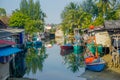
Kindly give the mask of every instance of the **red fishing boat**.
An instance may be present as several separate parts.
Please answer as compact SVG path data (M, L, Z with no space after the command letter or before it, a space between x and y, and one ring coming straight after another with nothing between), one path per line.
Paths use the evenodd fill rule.
M60 46L61 49L68 50L72 50L73 49L73 45L71 44L67 44Z

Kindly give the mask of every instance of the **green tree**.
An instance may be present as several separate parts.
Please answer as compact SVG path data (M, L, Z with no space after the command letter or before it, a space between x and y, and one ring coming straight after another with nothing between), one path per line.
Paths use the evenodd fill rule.
M20 10L22 13L27 15L28 13L28 8L29 8L27 0L22 0L20 4Z
M42 21L38 20L30 20L28 21L27 21L25 25L25 29L27 33L32 34L35 32L43 31L43 27L41 25L43 24Z
M99 12L98 13L98 8L95 2L96 1L90 0L84 0L82 4L80 4L80 5L84 12L86 12L92 15L93 18L97 16L98 16Z
M13 13L11 17L10 22L9 21L10 26L21 28L25 28L26 32L31 34L35 32L41 32L39 31L43 32L44 28L44 19L46 15L45 14L41 9L40 2L38 0L35 2L32 0L22 0L20 4L20 9L15 9L17 10L13 11Z
M62 19L62 22L63 28L61 29L65 30L63 29L68 29L68 33L73 33L73 30L72 29L76 27L78 27L77 20L77 18L76 18L78 14L77 15L79 8L79 6L75 3L72 2L66 6L63 11L61 15Z
M32 18L30 19L34 19L35 12L35 8L34 10L35 6L33 0L29 0L28 3L28 15Z
M25 14L29 16L31 19L35 20L39 19L43 21L44 21L44 17L46 17L45 13L41 10L41 8L39 0L38 0L35 2L32 0L27 0L29 1L25 0L22 0L20 4L20 11Z
M9 26L21 28L24 28L25 27L25 23L28 21L29 21L30 18L26 15L18 11L19 12L14 12L10 18L9 22Z
M40 4L41 3L37 0L35 4L35 16L34 14L35 19L41 19L44 23L44 17L45 19L46 15L42 10Z
M91 22L91 18L92 18L91 14L86 13L88 12L83 11L83 10L80 5L76 4L72 2L68 5L67 5L61 15L62 19L62 29L63 31L68 30L67 32L69 33L73 33L73 29L76 28L85 28L89 26Z
M6 16L6 12L4 8L0 8L0 16Z
M116 15L115 12L116 14L116 10L120 8L119 5L120 5L119 0L95 0L99 10L99 13L101 13L103 17L104 18L108 20L109 20L110 17L109 17L111 14Z
M102 26L104 22L104 19L102 14L98 14L100 15L96 17L92 24L92 25L97 26Z

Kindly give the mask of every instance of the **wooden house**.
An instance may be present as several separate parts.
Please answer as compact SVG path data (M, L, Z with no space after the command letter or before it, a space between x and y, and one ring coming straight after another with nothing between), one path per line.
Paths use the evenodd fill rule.
M0 20L0 80L6 80L10 75L10 70L9 65L10 67L10 62L14 57L14 55L22 51L22 50L14 46L16 45L16 44L13 39L15 38L13 38L15 34L17 34L19 33L15 32L15 30L12 29L11 32L8 30L7 25L3 23L4 22ZM20 36L21 34L19 32ZM13 33L14 31L15 33Z
M7 32L12 33L12 41L16 42L16 44L21 45L23 45L25 42L25 33L24 29L19 29L10 28L6 29L2 29L2 30Z
M10 76L10 72L9 69L10 71L9 65L10 67L10 61L15 57L15 53L16 55L17 53L22 51L22 50L16 47L15 48L16 43L12 41L12 37L11 39L12 33L7 32L3 31L1 31L0 34L0 80L5 80Z
M105 21L104 24L104 28L108 31L111 38L112 44L115 48L116 47L118 46L120 49L120 20L112 20L108 21ZM118 36L118 40L117 42L117 38Z
M108 21L107 19L105 22L104 20L104 25L100 27L97 27L91 30L89 30L89 35L93 35L96 36L96 42L97 44L101 44L107 48L107 53L109 53L109 50L108 50L110 46L114 46L116 49L118 47L120 50L120 20L110 20Z

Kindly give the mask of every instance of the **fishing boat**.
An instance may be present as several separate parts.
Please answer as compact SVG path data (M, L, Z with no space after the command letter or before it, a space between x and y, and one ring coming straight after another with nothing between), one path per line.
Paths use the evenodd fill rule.
M98 51L96 47L96 51L95 57L91 52L88 51L87 53L90 53L86 55L90 55L89 56L85 58L86 69L93 71L99 72L103 70L104 70L105 66L105 61L101 58L100 57L99 55L98 57L98 52L97 51ZM85 57L85 56L84 55L84 57Z
M105 66L105 61L104 60L100 58L99 60L97 59L94 63L94 61L91 63L86 63L86 69L93 71L99 72L103 70L104 70Z
M96 71L96 72L99 72L101 71L104 70L105 67L105 61L102 58L100 58L100 56L98 55L98 52L99 50L98 50L99 48L98 48L98 44L96 43L96 37L94 37L95 44L92 46L92 49L95 49L91 51L95 56L87 57L87 58L85 58L86 69L91 70L91 71ZM100 49L100 51L103 52L101 51L102 49ZM91 48L91 46L90 47ZM87 60L88 60L88 61ZM86 63L87 62L87 63Z
M83 46L78 45L74 45L73 47L74 51L74 54L78 54L83 53Z
M61 49L68 50L72 50L73 49L73 45L71 44L67 44L60 46Z

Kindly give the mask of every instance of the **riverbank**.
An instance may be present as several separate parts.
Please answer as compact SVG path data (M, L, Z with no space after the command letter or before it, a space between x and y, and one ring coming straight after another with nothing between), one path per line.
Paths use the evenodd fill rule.
M87 78L87 80L120 80L120 68L113 67L111 63L111 56L109 54L105 55L104 57L102 57L106 62L107 63L106 66L105 70L104 70L101 72L95 72L87 70L86 69L85 73L80 76L81 77Z

